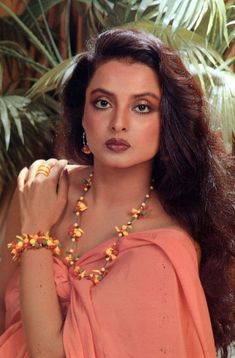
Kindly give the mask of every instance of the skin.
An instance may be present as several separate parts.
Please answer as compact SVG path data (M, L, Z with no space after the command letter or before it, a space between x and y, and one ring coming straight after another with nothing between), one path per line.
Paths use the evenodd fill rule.
M93 184L86 196L88 207L82 217L82 226L85 232L79 245L78 251L80 256L93 247L115 235L114 226L128 222L130 209L139 205L148 191L151 178L152 161L159 148L160 136L160 112L161 86L158 78L152 69L143 64L112 60L98 67L87 89L83 121L83 126L86 132L89 145L94 157L94 175ZM21 232L34 233L38 231L51 231L62 243L65 251L69 244L67 230L73 221L72 211L76 198L81 195L80 180L90 174L92 168L86 167L68 166L67 161L51 159L47 161L37 161L29 168L24 168L18 178L18 197L21 216ZM51 251L45 249L25 251L22 256L21 267L21 297L22 317L27 341L31 357L64 357L62 338L62 319L54 283ZM157 193L153 193L149 201L149 215L135 223L133 231L142 231L160 227L168 227L176 224L164 211L157 199ZM104 143L111 138L122 138L130 143L130 149L119 153L110 151ZM48 177L41 174L36 175L37 168L42 162L50 165L51 171ZM10 263L5 262L5 267L10 267ZM14 240L13 233L8 240ZM13 215L12 221L17 220ZM40 306L40 315L37 313ZM4 291L3 286L0 293Z
M159 148L160 134L160 101L161 97L160 82L154 71L150 68L140 63L129 64L126 60L122 62L113 60L98 67L91 81L87 90L83 123L86 133L89 146L95 158L95 166L103 166L116 169L128 169L136 165L146 168L151 166L151 160L155 155ZM116 154L105 147L104 142L112 137L126 139L131 146L126 152Z

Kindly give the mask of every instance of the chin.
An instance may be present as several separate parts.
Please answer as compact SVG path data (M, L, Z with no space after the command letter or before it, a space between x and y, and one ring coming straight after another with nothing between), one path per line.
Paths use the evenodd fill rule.
M136 166L146 165L147 163L151 163L153 158L142 158L139 160L129 158L123 156L121 159L121 157L117 158L98 158L99 163L108 168L119 169L127 169Z

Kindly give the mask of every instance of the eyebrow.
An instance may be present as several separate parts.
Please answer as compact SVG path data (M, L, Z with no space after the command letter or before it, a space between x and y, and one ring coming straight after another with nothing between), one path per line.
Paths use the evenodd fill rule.
M151 92L142 92L144 93L140 93L132 95L131 97L136 98L134 99L146 96L149 96L157 100L160 100L160 97L155 94ZM111 92L103 88L97 88L91 91L91 95L95 94L97 92L101 92L107 95L112 96L114 97L114 93Z

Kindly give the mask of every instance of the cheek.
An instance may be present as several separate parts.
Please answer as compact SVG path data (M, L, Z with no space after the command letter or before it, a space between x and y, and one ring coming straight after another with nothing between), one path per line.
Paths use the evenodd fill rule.
M84 130L85 130L86 134L87 141L90 146L91 149L94 149L94 145L95 146L99 143L101 139L103 139L105 129L104 126L104 122L101 117L96 115L92 109L88 109L84 111L83 122L82 122Z
M152 152L156 153L158 151L160 143L160 119L156 121L155 121L144 128L142 129L141 134L141 138L139 138L139 140L144 149L145 148L147 152Z
M83 116L82 123L83 127L87 132L88 127L89 129L90 123L89 125L90 121L90 112L88 108L87 109L87 105L85 105Z
M83 121L82 121L84 129L91 134L94 133L94 134L99 132L99 131L102 127L104 123L102 113L94 110L90 105L86 106L85 106L83 118Z

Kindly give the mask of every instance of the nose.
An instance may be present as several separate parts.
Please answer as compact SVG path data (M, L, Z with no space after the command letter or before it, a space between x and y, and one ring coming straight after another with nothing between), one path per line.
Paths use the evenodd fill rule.
M125 111L116 111L116 112L113 117L111 124L111 130L114 132L123 132L127 131L127 124L128 120Z
M119 126L116 124L111 127L111 128L113 132L119 132L126 131L126 127L120 126Z

